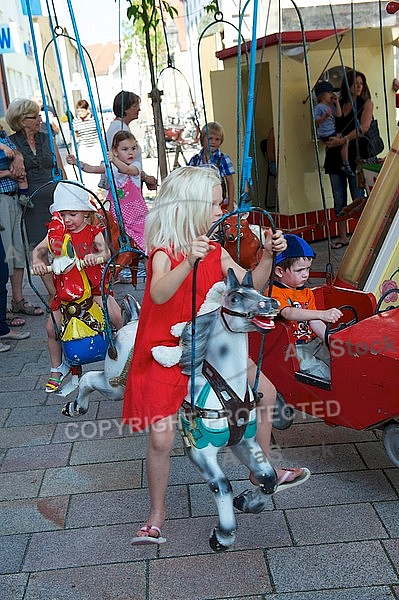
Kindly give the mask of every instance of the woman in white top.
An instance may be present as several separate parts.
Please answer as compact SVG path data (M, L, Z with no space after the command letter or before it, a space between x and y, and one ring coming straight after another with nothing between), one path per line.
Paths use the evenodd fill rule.
M132 121L137 119L140 111L140 97L132 92L125 91L121 91L114 97L113 108L115 118L110 125L106 133L106 137L108 148L111 148L114 135L121 130L131 131L129 125ZM140 146L138 144L136 160L140 163L141 179L146 185L149 190L155 190L157 187L157 181L155 177L146 174L142 168L142 155Z

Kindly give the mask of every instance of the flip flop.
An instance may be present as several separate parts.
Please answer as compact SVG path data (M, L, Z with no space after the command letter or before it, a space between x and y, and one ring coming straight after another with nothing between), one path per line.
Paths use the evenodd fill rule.
M22 340L29 338L31 334L28 332L15 332L10 330L7 334L0 335L0 340L7 339L13 340L17 341Z
M302 468L298 469L279 469L285 472L279 479L277 487L274 493L277 493L296 486L300 485L309 479L311 474L308 468ZM301 471L293 480L287 481L291 473L295 472L296 470Z
M140 528L141 532L147 533L147 535L140 536L136 536L131 539L131 545L157 544L161 544L166 542L166 538L162 537L161 533L161 529L156 526L150 525L147 524ZM153 536L149 535L150 530L156 531L157 535Z

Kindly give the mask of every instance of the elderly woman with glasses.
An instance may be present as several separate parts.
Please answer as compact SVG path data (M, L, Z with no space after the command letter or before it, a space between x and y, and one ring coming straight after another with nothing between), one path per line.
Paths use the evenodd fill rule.
M49 220L49 207L53 200L53 191L57 182L53 181L54 177L53 167L59 172L62 178L66 179L65 173L57 146L54 143L55 159L53 157L48 134L40 131L41 121L38 104L34 101L29 99L16 99L10 104L5 116L10 127L15 133L10 135L10 139L23 156L28 186L29 196L42 187L32 198L33 208L28 208L25 217L25 223L29 248L35 247L45 236L47 231L46 224ZM54 288L51 274L42 277L51 299L54 293ZM19 312L26 313L24 304L20 303L13 307L13 312Z

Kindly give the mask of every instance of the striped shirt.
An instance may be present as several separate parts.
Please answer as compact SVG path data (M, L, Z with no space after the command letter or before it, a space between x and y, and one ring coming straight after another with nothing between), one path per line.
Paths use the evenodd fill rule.
M93 117L88 117L87 119L83 120L76 118L73 121L73 128L76 135L78 139L79 146L84 146L89 147L94 146L99 143L99 138L95 121Z

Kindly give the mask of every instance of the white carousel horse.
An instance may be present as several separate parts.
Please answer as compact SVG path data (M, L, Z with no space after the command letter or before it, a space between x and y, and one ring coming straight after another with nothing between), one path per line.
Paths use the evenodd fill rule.
M256 440L256 401L247 380L248 350L247 331L265 331L274 327L273 318L278 312L278 303L273 299L264 296L253 288L252 275L249 271L240 285L232 269L228 270L227 285L218 282L209 292L196 320L195 329L193 403L191 399L192 379L190 378L187 395L179 415L179 427L190 459L196 466L212 491L217 506L219 520L210 537L210 546L215 551L227 550L234 543L237 524L233 506L232 485L218 463L217 456L220 449L229 446L240 461L247 466L259 484L255 491L240 496L233 502L236 507L246 512L259 512L264 509L268 501L268 495L274 492L277 486L276 473ZM180 339L181 357L179 361L185 374L192 375L192 326L189 322L184 328ZM159 347L159 353L169 351L165 347ZM155 348L152 355L157 358Z
M102 371L88 371L79 379L78 388L78 395L75 401L66 403L62 410L62 414L71 417L83 415L87 412L89 404L89 395L96 390L103 394L109 400L119 400L123 399L127 375L129 368L137 330L140 306L134 297L127 295L122 300L121 308L124 326L116 333L114 344L116 351L116 358L111 358L107 352Z

